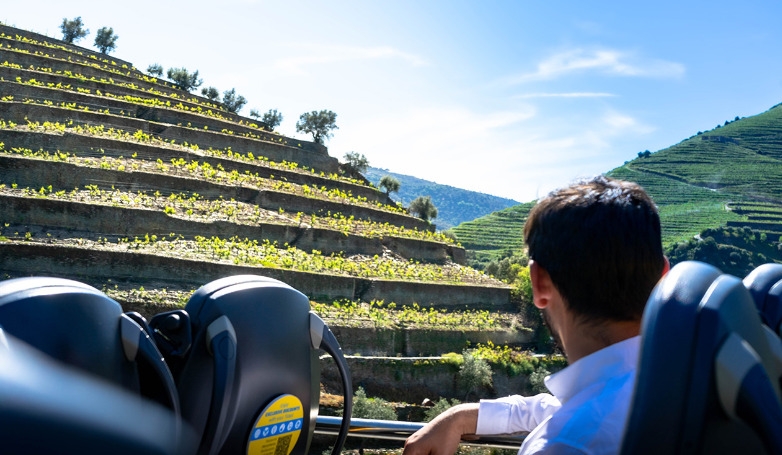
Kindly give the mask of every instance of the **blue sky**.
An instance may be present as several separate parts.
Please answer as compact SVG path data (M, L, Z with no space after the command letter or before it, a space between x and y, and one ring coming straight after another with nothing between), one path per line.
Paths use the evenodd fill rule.
M730 119L757 114L782 101L782 1L591 1L338 1L266 1L240 0L171 2L157 1L111 2L38 0L30 2L5 2L0 10L0 22L60 38L61 19L80 16L91 34L76 44L92 48L96 30L110 25L119 37L114 55L144 70L152 63L198 71L205 84L223 91L234 88L249 101L242 111L278 109L285 118L278 131L296 138L295 125L300 113L327 108L337 113L338 129L327 143L331 155L340 159L351 150L365 155L373 166L434 181L526 202L577 179L607 171L647 150L656 151Z

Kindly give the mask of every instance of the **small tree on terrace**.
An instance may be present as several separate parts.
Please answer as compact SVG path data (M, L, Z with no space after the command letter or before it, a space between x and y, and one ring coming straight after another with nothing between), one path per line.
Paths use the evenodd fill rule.
M160 64L156 63L149 65L147 69L147 73L154 76L162 77L163 75L163 68Z
M297 132L312 133L314 142L319 144L323 144L324 140L330 138L332 135L331 131L338 128L335 123L337 114L329 110L322 110L302 114L296 125Z
M116 42L119 37L113 33L113 28L109 27L103 27L98 30L94 43L95 46L99 49L101 53L106 54L112 51L116 48Z
M387 175L382 177L379 183L380 188L384 189L389 197L391 192L398 192L401 186L399 180L390 175Z
M471 392L478 393L478 390L486 386L492 386L492 371L490 366L486 360L476 356L472 353L466 350L462 352L463 358L463 362L459 370L458 379L459 385L466 391L465 400Z
M271 109L263 114L261 121L267 125L270 131L273 131L276 127L280 125L283 119L283 115L275 109Z
M204 96L212 101L216 101L219 100L219 96L220 96L218 91L215 87L211 86L210 87L206 87L202 88L201 93Z
M349 152L344 155L345 163L341 164L345 174L355 177L359 176L366 171L369 165L368 159L362 154L355 152Z
M419 196L410 203L408 211L425 221L429 221L437 217L438 214L438 210L432 202L430 196Z
M90 30L83 28L83 24L80 16L72 20L68 20L67 18L63 18L63 21L60 27L63 34L63 40L67 43L71 44L87 36Z
M233 87L232 89L224 92L222 102L228 111L232 113L236 113L240 111L243 106L248 102L243 96L236 94L236 91Z
M198 78L198 70L191 74L186 68L182 67L183 68L169 68L167 74L168 79L174 82L175 86L180 89L188 91L192 91L202 85L203 80Z

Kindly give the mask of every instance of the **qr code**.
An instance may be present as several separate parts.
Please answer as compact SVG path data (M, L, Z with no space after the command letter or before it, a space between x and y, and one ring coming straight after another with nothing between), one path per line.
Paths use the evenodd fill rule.
M277 443L275 449L274 455L288 455L289 451L289 446L293 435L289 435L278 438Z

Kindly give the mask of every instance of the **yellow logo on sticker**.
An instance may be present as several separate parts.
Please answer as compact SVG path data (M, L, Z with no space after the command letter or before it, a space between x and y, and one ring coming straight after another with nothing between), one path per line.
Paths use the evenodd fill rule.
M297 442L304 424L304 411L301 401L294 395L286 394L278 397L261 411L250 434L247 449L247 455L289 455Z

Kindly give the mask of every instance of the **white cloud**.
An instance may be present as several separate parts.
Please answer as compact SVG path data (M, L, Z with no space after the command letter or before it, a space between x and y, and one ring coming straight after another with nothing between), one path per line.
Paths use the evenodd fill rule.
M614 135L627 133L648 134L656 130L652 127L641 123L634 118L627 115L615 112L609 112L602 117L602 122L606 127L606 133Z
M327 45L306 45L301 55L282 58L275 61L273 65L274 69L299 74L306 73L305 68L310 66L334 63L342 63L352 61L390 59L398 59L404 61L413 66L422 66L427 65L427 60L417 55L405 52L389 46L367 47Z
M571 92L567 93L531 93L514 96L513 98L518 99L547 98L594 98L615 97L615 94L602 92Z
M541 118L534 107L526 105L515 111L504 111L482 114L463 107L419 108L403 112L389 112L382 116L361 118L353 121L347 120L339 127L351 135L336 135L329 144L331 156L341 157L345 152L354 151L365 154L371 165L441 183L510 198L523 202L539 197L578 178L589 177L619 165L632 153L624 151L624 140L646 135L652 128L630 115L612 110L593 114L550 118Z
M533 81L549 80L554 79L577 72L596 71L611 75L624 76L664 78L678 78L684 74L685 68L683 64L663 60L638 58L634 54L615 50L596 50L574 49L554 54L538 64L536 71L506 78L506 82L512 85Z

